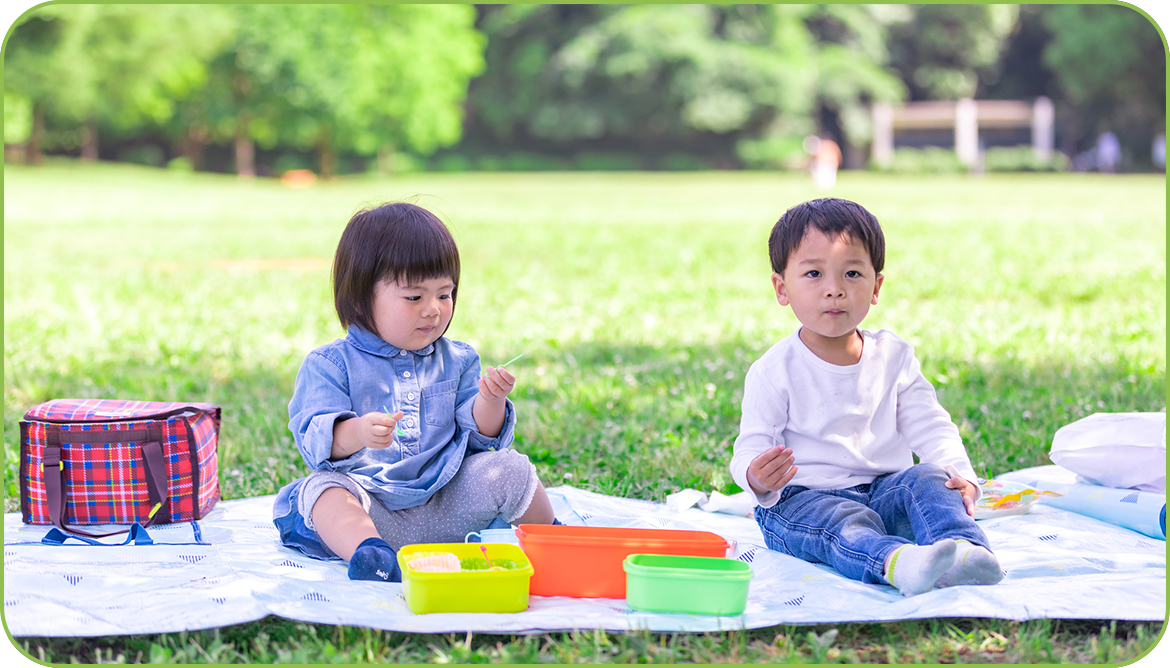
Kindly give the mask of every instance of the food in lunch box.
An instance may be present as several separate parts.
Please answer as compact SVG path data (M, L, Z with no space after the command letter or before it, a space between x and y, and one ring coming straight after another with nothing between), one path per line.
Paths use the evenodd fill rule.
M455 554L447 552L437 553L417 553L406 565L411 569L418 572L437 572L442 573L457 572L461 570L460 560Z
M512 559L488 559L481 557L469 557L461 559L451 552L417 552L407 562L407 567L416 572L449 573L475 571L502 571L522 569L526 566Z
M511 559L493 559L489 560L482 557L469 557L461 560L461 566L463 571L493 571L516 570L523 568L524 566Z

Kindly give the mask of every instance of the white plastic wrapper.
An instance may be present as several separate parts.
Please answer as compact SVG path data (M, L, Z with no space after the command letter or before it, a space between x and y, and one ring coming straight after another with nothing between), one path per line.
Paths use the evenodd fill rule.
M1166 413L1096 413L1060 428L1055 434L1049 456L1055 464L1078 474L1085 482L1111 487L1130 488L1166 494Z

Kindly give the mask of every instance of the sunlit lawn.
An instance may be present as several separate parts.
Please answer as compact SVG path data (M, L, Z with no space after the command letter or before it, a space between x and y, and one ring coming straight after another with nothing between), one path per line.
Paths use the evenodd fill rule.
M776 218L790 205L820 195L804 173L420 174L389 179L347 178L302 189L217 175L188 175L117 165L83 167L67 163L39 169L4 168L4 331L6 510L15 510L18 421L28 407L53 397L80 396L206 401L224 406L221 479L226 499L268 494L305 472L287 429L287 404L296 370L309 349L343 335L332 309L328 270L340 231L359 205L415 196L450 222L460 245L463 265L459 304L448 336L473 343L488 363L517 356L518 448L533 458L546 485L569 484L603 493L657 500L682 487L737 491L725 469L737 429L743 378L749 364L797 324L772 298L765 238ZM889 246L882 297L863 327L891 329L915 344L925 372L961 430L976 468L984 476L1043 463L1056 428L1095 411L1159 411L1165 407L1165 180L1160 176L1055 175L899 178L846 172L832 195L856 200L878 215Z

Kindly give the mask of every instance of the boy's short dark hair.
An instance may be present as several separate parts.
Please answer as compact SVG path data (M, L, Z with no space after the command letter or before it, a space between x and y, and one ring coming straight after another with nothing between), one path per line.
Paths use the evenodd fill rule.
M335 306L342 328L356 324L373 333L378 333L373 312L374 285L382 280L404 283L413 283L435 278L451 278L455 286L451 296L454 308L460 277L460 260L455 240L444 223L430 211L411 203L395 202L360 211L351 218L342 233L332 266L332 277Z
M843 236L858 242L868 251L876 273L880 273L884 266L885 245L883 233L877 218L858 203L838 198L823 198L809 201L792 207L785 212L773 227L768 244L771 263L774 273L784 274L789 256L796 250L811 227L833 238Z

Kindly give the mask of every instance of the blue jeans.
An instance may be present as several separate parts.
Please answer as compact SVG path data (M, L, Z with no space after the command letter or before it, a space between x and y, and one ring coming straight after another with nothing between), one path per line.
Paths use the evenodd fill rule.
M809 561L829 564L846 577L872 584L887 584L883 574L884 562L892 551L905 544L931 544L943 538L963 539L990 550L986 535L966 512L960 493L944 486L950 475L934 464L919 464L903 471L883 475L868 483L845 489L815 490L800 486L788 486L782 489L778 503L770 508L755 507L755 517L769 548Z

